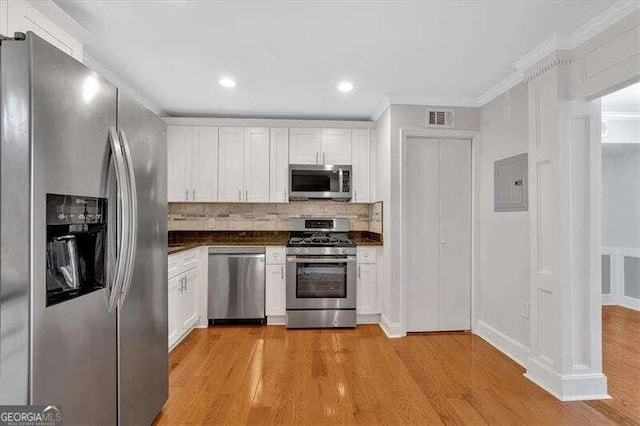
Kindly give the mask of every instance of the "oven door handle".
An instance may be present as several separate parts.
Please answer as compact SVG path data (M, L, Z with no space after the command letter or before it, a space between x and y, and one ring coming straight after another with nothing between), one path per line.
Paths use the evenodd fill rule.
M287 262L298 263L355 263L357 259L353 256L343 258L316 258L318 259L310 258L287 257Z

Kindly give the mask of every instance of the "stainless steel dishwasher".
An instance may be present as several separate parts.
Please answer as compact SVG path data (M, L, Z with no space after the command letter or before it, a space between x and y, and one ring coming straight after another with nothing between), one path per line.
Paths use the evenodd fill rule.
M208 319L213 323L225 320L258 320L263 324L265 317L265 247L210 247L209 251L208 266Z

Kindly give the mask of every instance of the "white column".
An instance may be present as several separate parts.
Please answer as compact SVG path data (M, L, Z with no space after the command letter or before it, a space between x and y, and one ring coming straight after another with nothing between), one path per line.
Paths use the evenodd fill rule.
M526 76L529 83L529 166L531 254L531 347L526 376L561 400L607 399L606 377L602 374L600 294L600 215L589 214L591 205L600 206L599 191L600 184L599 145L599 103L571 102L568 95L570 79L569 69L570 53L566 51L556 51L528 70Z

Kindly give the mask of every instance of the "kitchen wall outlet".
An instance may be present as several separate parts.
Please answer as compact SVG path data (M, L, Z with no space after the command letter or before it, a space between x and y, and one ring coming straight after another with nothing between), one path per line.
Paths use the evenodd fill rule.
M521 302L521 316L526 319L529 319L530 317L530 304L527 302Z

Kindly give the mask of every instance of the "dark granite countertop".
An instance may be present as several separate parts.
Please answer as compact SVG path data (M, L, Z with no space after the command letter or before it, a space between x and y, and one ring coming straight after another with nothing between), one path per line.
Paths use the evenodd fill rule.
M288 232L254 231L204 231L200 232L196 231L170 231L168 253L169 255L177 253L202 246L286 246L288 239ZM355 241L358 246L383 246L382 235L366 232L351 232L350 237Z

